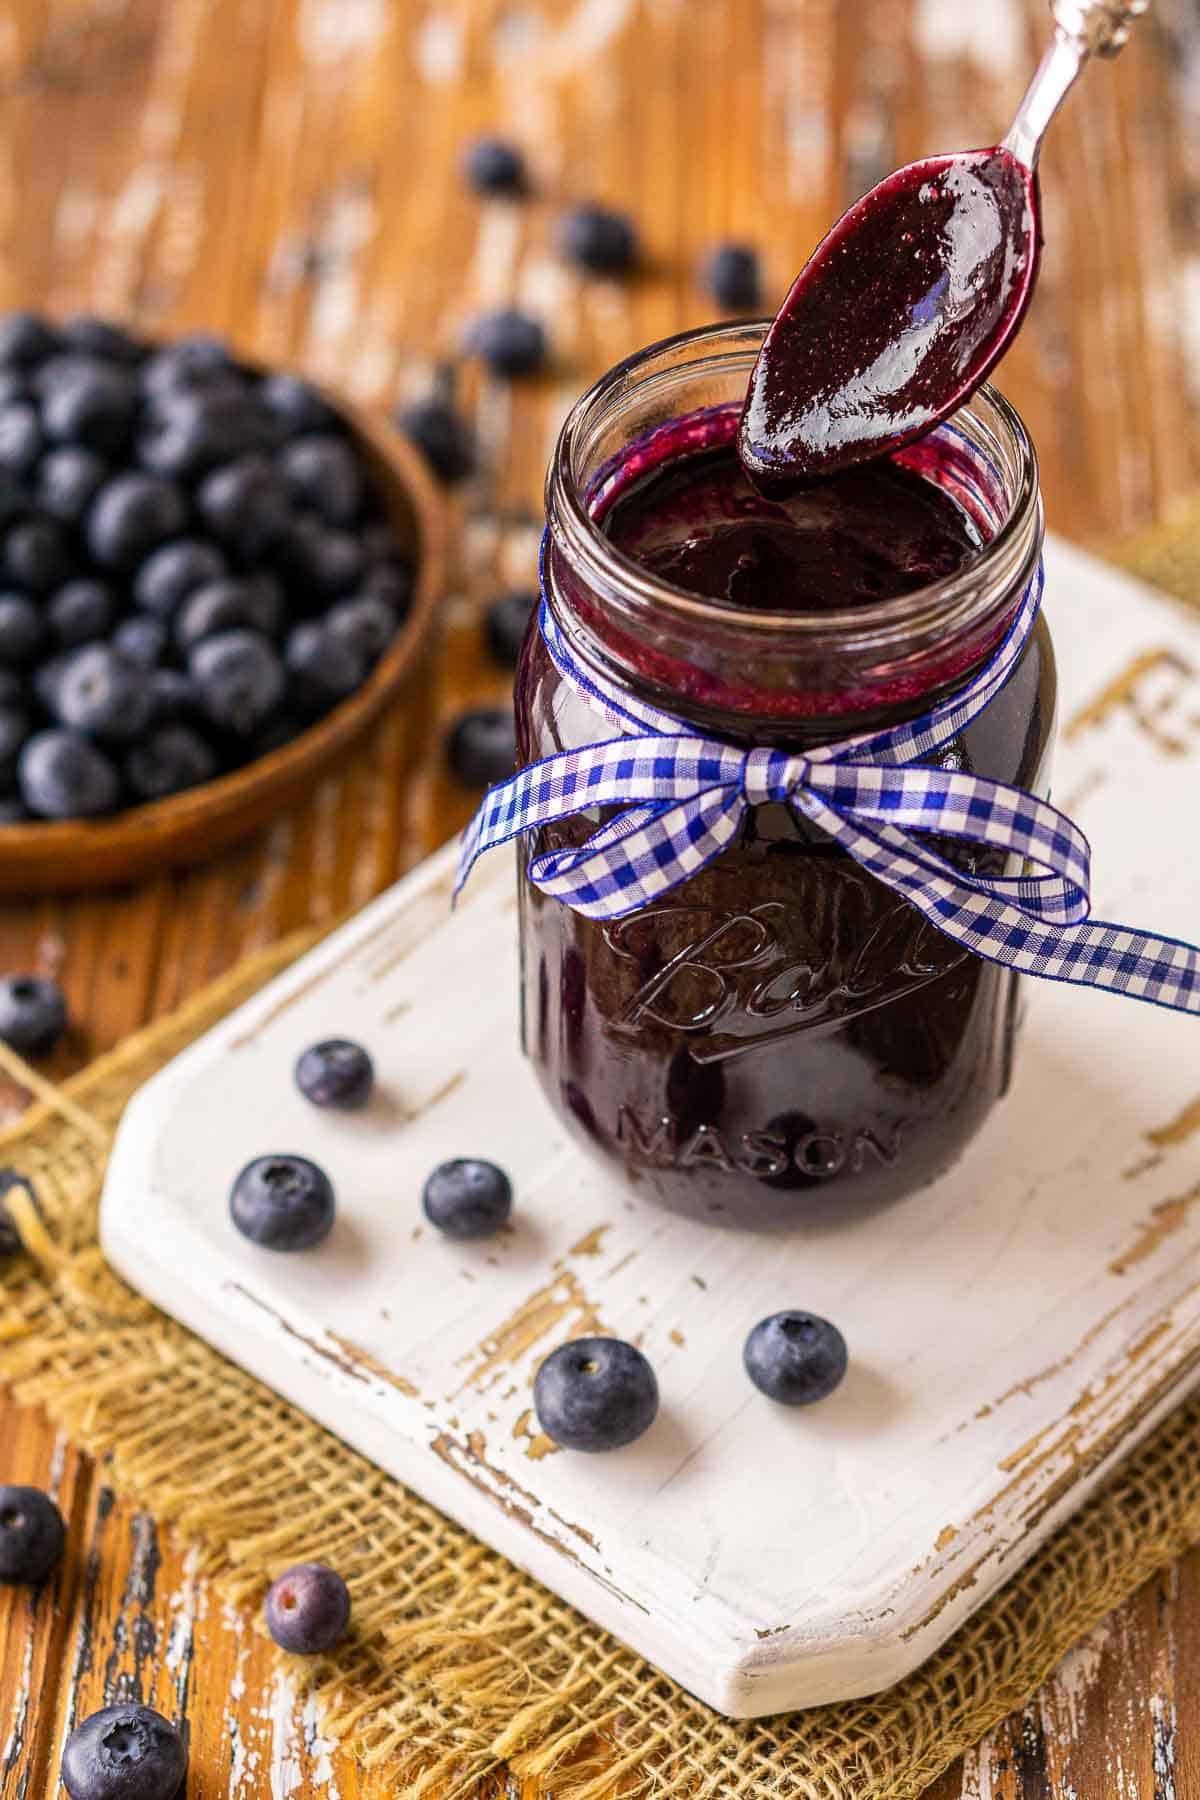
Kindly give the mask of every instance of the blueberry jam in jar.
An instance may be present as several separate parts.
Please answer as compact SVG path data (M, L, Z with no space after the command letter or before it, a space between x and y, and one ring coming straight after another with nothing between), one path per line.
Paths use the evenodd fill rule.
M669 1207L727 1225L776 1226L827 1209L890 1202L931 1181L958 1158L1008 1084L1018 1017L1018 977L961 949L784 802L750 807L738 838L706 867L642 910L613 921L586 919L520 879L523 1043L552 1106L579 1139L623 1169L638 1190ZM601 678L718 740L795 751L903 722L962 689L1000 640L1038 564L1043 528L1034 453L1019 418L986 386L936 433L885 458L778 497L757 493L736 459L738 416L764 327L740 324L693 333L642 352L601 379L566 420L547 482L546 599L577 660ZM940 756L944 763L1045 794L1055 710L1054 654L1041 619L1005 688ZM613 729L564 681L532 627L518 669L515 710L521 764L612 737ZM608 815L596 810L538 830L521 854L580 845ZM948 841L936 847L961 867L999 872L998 853Z

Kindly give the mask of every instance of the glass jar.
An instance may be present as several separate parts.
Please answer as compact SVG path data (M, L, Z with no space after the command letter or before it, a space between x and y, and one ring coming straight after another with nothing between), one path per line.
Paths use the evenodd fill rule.
M931 1181L957 1159L1008 1084L1017 1026L1019 977L964 951L784 803L749 808L740 836L714 862L642 911L611 923L584 918L520 880L523 1044L553 1108L574 1133L656 1201L721 1223L774 1226L826 1205L888 1202ZM908 719L963 685L1000 639L1036 567L1044 532L1034 452L1017 414L987 386L937 434L899 457L946 487L974 520L984 547L966 569L899 598L821 613L754 612L700 598L665 583L621 554L603 533L604 513L628 482L652 467L731 437L764 326L737 324L687 334L643 351L609 373L577 403L563 426L547 482L546 598L577 659L625 689L718 739L794 750ZM1013 675L992 704L941 754L944 763L1045 793L1055 708L1054 661L1046 624L1040 619ZM534 627L526 640L516 686L518 750L522 765L613 734L559 675ZM597 811L539 830L521 854L579 844L608 816ZM967 869L999 868L994 851L938 844Z

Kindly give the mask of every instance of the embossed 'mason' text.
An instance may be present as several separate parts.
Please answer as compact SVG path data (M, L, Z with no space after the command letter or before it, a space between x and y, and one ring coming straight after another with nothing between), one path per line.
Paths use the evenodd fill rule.
M778 1179L792 1173L819 1181L861 1172L872 1160L891 1167L900 1153L900 1126L883 1135L868 1128L845 1130L815 1128L796 1135L771 1129L733 1134L708 1124L682 1126L666 1114L648 1122L642 1120L624 1103L618 1109L617 1136L636 1161L663 1168L684 1169L702 1167L749 1174L761 1180Z

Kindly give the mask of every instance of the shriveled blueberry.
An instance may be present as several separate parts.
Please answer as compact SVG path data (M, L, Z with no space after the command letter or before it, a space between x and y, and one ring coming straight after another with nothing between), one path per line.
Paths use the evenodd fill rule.
M202 784L212 779L218 771L217 756L196 731L186 725L166 725L152 733L129 752L125 762L125 773L129 789L138 799L149 802Z
M385 601L368 593L337 604L328 614L325 622L328 635L349 645L363 665L374 664L394 639L398 626L397 613Z
M82 445L108 456L122 450L129 440L135 416L137 397L135 384L127 372L108 363L84 355L59 359L43 385L42 422L48 436L60 443Z
M153 704L144 671L125 657L111 643L90 643L68 653L61 661L53 691L53 712L57 723L70 730L118 743L133 741L145 727Z
M533 375L545 366L549 354L545 329L539 321L515 309L505 309L481 316L468 331L467 345L498 375L515 378Z
M527 589L502 594L488 607L484 622L485 641L490 655L503 668L515 670L531 615L538 602L537 594Z
M282 622L283 602L279 587L268 575L238 579L230 578L208 583L194 591L181 605L175 621L176 644L185 651L218 632L240 627L247 627L273 637Z
M131 571L164 541L179 534L186 524L187 510L183 495L173 482L151 474L135 472L116 475L101 488L88 515L86 532L88 545L95 559L106 567Z
M91 579L78 579L65 584L52 594L46 606L45 617L54 641L60 649L69 649L103 638L110 629L115 611L115 603L112 591L105 583Z
M197 493L197 506L209 530L246 562L258 558L281 533L291 517L287 486L276 467L265 456L245 456L213 471L203 481Z
M346 636L334 633L324 621L308 621L295 626L286 639L284 653L289 699L303 715L317 715L327 710L361 686L366 674L366 660L357 645Z
M234 1224L242 1234L261 1246L280 1251L296 1251L311 1248L323 1241L333 1226L336 1196L328 1176L315 1163L300 1155L281 1153L257 1157L240 1172L231 1190L230 1209Z
M0 977L0 1038L13 1049L24 1055L41 1056L51 1052L64 1034L69 1019L65 996L59 984L49 978L22 973Z
M450 730L446 745L447 760L453 773L466 784L473 786L488 786L513 774L516 762L516 739L511 707L477 707L464 712Z
M396 425L421 451L437 476L448 485L459 482L473 473L478 459L474 432L469 424L448 401L432 398L399 408L394 415Z
M703 286L721 306L734 311L750 310L758 306L762 296L762 283L759 259L755 250L747 244L731 241L716 245L701 265L701 277Z
M269 1587L264 1606L265 1620L272 1639L281 1648L294 1654L311 1655L328 1651L344 1636L350 1617L350 1597L345 1582L333 1569L318 1563L303 1563L288 1569Z
M424 1213L432 1224L449 1237L466 1240L490 1235L502 1227L511 1215L513 1198L511 1184L505 1172L490 1161L476 1158L456 1158L443 1163L433 1170L424 1186L422 1201Z
M363 480L354 454L346 440L331 433L301 436L288 445L282 456L282 467L288 486L299 505L314 510L330 525L345 527L352 524L360 511L363 499Z
M70 1800L179 1800L187 1772L187 1753L181 1733L158 1712L139 1704L128 1703L103 1708L83 1721L67 1738L60 1772Z
M621 275L629 272L639 260L639 247L635 227L628 216L597 205L584 205L573 209L562 219L561 243L564 254L572 261L590 272L605 275Z
M201 711L198 693L190 677L182 671L169 667L162 667L152 670L148 678L152 701L151 723L155 725L175 723L195 719Z
M648 1359L633 1345L615 1338L592 1337L573 1340L552 1352L539 1367L534 1384L534 1406L542 1430L562 1447L582 1452L600 1452L622 1447L645 1433L657 1415L659 1399L657 1380Z
M146 356L145 346L126 330L110 321L91 314L77 314L68 318L60 328L63 341L73 350L135 368Z
M192 479L215 467L240 456L268 451L276 444L279 427L265 406L250 392L222 388L210 392L170 391L155 401L152 416L138 439L138 454L142 463L153 472L175 478Z
M38 465L35 487L36 498L40 507L62 523L77 525L82 519L94 497L109 475L108 465L97 453L81 446L63 446L49 450Z
M296 1064L295 1079L302 1094L317 1106L339 1109L356 1109L364 1105L370 1097L374 1081L373 1064L368 1052L360 1045L350 1040L335 1038L315 1043L302 1053Z
M196 332L181 337L151 355L143 365L141 372L142 386L148 394L157 396L167 392L201 390L218 383L244 382L244 378L235 361L228 342L215 334Z
M769 1316L756 1325L746 1340L742 1359L753 1385L770 1398L785 1405L806 1405L825 1399L841 1382L846 1372L848 1357L846 1342L840 1331L825 1319L804 1312L787 1310Z
M0 705L0 786L7 788L14 779L19 752L31 734L31 725L28 713L21 705Z
M28 369L43 361L59 348L59 339L53 328L39 315L26 311L14 311L0 317L0 365L18 369Z
M0 662L9 667L22 667L31 662L41 648L45 635L44 623L39 610L27 595L15 592L0 593Z
M125 619L113 632L112 643L115 650L131 664L145 671L155 668L166 654L169 638L168 629L164 622L148 614L138 614Z
M468 146L463 158L463 173L470 187L482 195L516 197L527 190L526 168L521 150L512 142L496 136L482 136Z
M37 409L28 401L19 401L6 405L0 413L0 465L18 474L26 474L37 460L42 448L42 435Z
M214 545L199 540L183 539L162 547L151 554L137 573L134 583L134 598L139 606L163 619L170 619L186 597L200 587L223 578L228 574L228 565L222 552Z
M266 638L250 629L235 629L215 634L196 645L188 656L188 672L196 688L204 715L218 728L240 738L254 736L283 699L285 676L281 661Z
M273 560L284 579L307 605L317 605L322 598L331 599L346 595L358 586L364 572L364 553L360 540L346 532L325 527L317 519L305 515L294 518L272 551Z
M284 372L277 372L265 375L259 385L258 392L264 404L290 435L301 433L320 432L336 428L336 416L313 384L300 377Z
M62 584L72 574L75 562L70 541L63 526L49 518L34 516L9 523L4 535L3 564L7 579L20 588L33 593L43 593Z
M32 1486L0 1485L0 1583L34 1585L42 1581L61 1559L65 1545L65 1525L60 1511L48 1494Z

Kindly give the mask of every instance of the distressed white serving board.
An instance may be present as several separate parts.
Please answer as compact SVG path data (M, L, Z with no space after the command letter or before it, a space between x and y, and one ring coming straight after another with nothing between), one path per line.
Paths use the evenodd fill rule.
M441 853L184 1054L135 1098L121 1127L104 1197L101 1240L114 1266L159 1304L724 1712L745 1717L876 1691L919 1663L1012 1572L1194 1381L1200 1361L1200 1020L1062 986L1033 985L1015 1087L957 1170L903 1204L840 1228L812 1223L788 1238L759 1238L686 1223L650 1208L566 1141L517 1052L513 865L498 855L449 918L450 855ZM1051 545L1048 595L1062 663L1065 729L1054 791L1094 838L1098 914L1187 936L1200 932L1200 626L1181 609L1058 544ZM659 1372L663 1412L642 1442L608 1457L553 1452L530 1418L531 1379L542 1356L567 1337L595 1327L640 1341ZM253 1248L228 1223L229 1183L252 1154L301 1150L330 1169L339 1192L339 1223L319 1252L284 1257ZM742 1339L758 1317L789 1304L814 1309L842 1325L853 1359L845 1385L822 1406L789 1412L755 1394L740 1368ZM418 1200L426 1172L446 1156L474 1151L506 1165L517 1187L516 1229L494 1241L455 1246L423 1225ZM290 1070L304 1045L336 1032L367 1044L382 1078L378 1103L359 1117L320 1114L295 1093Z

